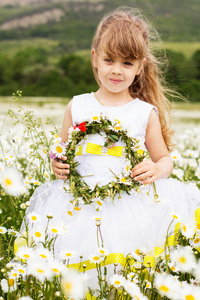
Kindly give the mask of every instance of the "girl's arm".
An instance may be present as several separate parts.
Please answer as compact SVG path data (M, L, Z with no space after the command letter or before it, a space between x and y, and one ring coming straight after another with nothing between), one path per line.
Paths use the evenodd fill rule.
M154 109L153 109L150 114L146 130L145 145L147 150L150 154L151 160L147 160L140 163L133 168L132 171L131 177L142 182L143 184L147 184L151 183L160 178L167 178L171 173L173 169L173 162L166 146L162 135L160 123L157 115Z
M61 137L63 142L67 141L68 139L68 131L71 126L73 126L72 118L71 113L71 109L72 101L70 101L69 104L68 104L64 115L62 127L60 133L60 137ZM58 179L66 179L67 177L67 175L65 175L70 173L69 168L70 168L69 164L65 163L62 163L56 160L51 160L51 163L52 169L55 175ZM63 160L67 160L67 158L66 156L62 156L61 159Z

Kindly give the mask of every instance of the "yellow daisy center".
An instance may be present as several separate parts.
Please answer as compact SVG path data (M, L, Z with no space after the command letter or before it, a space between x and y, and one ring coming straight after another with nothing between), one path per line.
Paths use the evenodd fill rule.
M37 220L37 217L36 216L32 216L31 218L33 221Z
M12 185L12 181L8 178L6 178L5 181L5 185L8 186Z
M126 182L128 181L124 178L121 178L121 182L125 183Z
M8 285L10 286L14 286L14 281L15 283L14 278L13 280L12 278L8 280Z
M160 290L166 292L170 291L169 290L169 288L167 286L163 285L161 287L160 285Z
M55 228L53 228L50 230L54 233L57 233L59 231Z
M72 289L72 284L70 282L66 282L64 285L64 289L66 293L67 291L69 293Z
M74 210L78 211L81 210L81 207L74 207Z
M183 257L181 257L177 260L180 260L178 261L184 264L185 262L186 264L186 260L185 257L181 256Z
M14 278L15 277L17 276L17 273L14 273L12 274Z
M39 255L43 258L47 258L47 256L43 254L41 254Z
M194 296L190 295L186 295L185 299L188 300L195 300Z
M66 212L71 216L73 216L73 213L70 211Z
M27 254L24 254L23 256L24 258L28 258L31 257Z
M73 255L70 253L66 253L67 258L68 257L71 257Z
M37 237L41 237L41 233L39 232L35 232L35 236Z
M102 248L99 252L102 254L105 254L105 252Z
M97 204L101 206L102 206L101 200L100 202L98 199Z
M200 242L200 239L198 238L197 237L194 241L195 244L196 242L196 244Z
M20 273L24 273L26 272L22 269L18 269L18 270Z
M55 273L59 273L59 270L55 268L54 268L51 270Z
M183 225L183 231L186 232L186 230L187 230L185 225Z
M98 261L99 260L99 256L95 256L94 255L93 260Z
M44 148L42 149L45 154L47 154L47 152Z
M0 228L0 233L4 232L2 231L4 230Z
M121 282L119 280L115 280L115 282L113 282L117 285L120 285Z
M57 146L56 149L56 150L58 153L62 153L62 151L63 151L61 146Z
M44 273L44 270L40 269L37 269L38 273Z
M95 121L99 120L98 119L98 116L94 116L92 119Z
M138 152L137 153L141 155L143 155L144 151L141 149L140 149L136 151Z
M175 215L173 215L171 216L175 219L177 219L179 218Z

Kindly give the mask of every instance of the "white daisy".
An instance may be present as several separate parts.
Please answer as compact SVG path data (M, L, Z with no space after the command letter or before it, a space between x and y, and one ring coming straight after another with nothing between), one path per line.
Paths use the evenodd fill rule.
M8 231L7 230L5 227L1 226L0 227L0 234L4 234Z
M128 280L125 280L123 284L124 289L132 296L134 300L138 298L134 297L136 293L137 295L140 291L139 287L135 283Z
M117 182L122 183L126 185L131 185L132 181L131 183L131 179L129 179L125 176L122 174L120 174L118 180L117 178Z
M32 211L34 212L29 212L31 213L27 214L27 219L31 221L32 223L36 223L41 221L41 215L36 212Z
M95 254L91 254L89 257L90 262L93 263L97 264L101 263L102 259L102 255L101 257L100 253L94 253Z
M19 263L16 263L14 266L14 270L16 270L19 274L20 275L21 275L23 279L26 275L26 267L23 265Z
M73 251L69 249L64 249L60 251L59 256L62 260L68 260L73 258L77 256L77 252Z
M80 278L78 273L76 271L67 269L65 272L61 281L61 284L62 290L66 297L68 297L76 299L80 299L84 298L85 294L85 290L84 283Z
M182 180L184 175L184 171L181 169L174 168L172 172L172 174L176 175L178 178Z
M62 143L55 143L53 146L52 144L51 151L55 156L56 154L56 157L61 158L64 154L65 156L66 149L66 145Z
M165 273L163 274L157 273L155 277L155 279L154 283L156 288L161 296L165 296L169 298L174 295L175 292L177 287L175 283L175 281L172 276L168 275Z
M45 260L51 259L53 257L51 252L46 248L42 247L44 246L40 246L36 248L35 253L41 258Z
M193 252L187 250L186 247L180 247L180 248L175 250L171 252L171 261L176 263L177 267L183 272L191 272L195 266L196 264L195 257L193 253Z
M190 239L189 241L191 246L195 248L199 248L200 246L200 232L199 231L197 232L196 233L193 239L192 240Z
M138 283L138 279L136 275L136 273L132 272L130 272L127 276L127 277L130 281L134 283Z
M116 288L120 288L118 287L124 286L125 280L125 278L121 275L115 274L109 278L109 280L110 284L114 286Z
M48 155L47 151L44 147L40 146L39 145L38 152L39 154L43 160L47 159Z
M54 235L63 235L67 233L68 231L68 227L64 226L64 225L63 221L55 221L50 223L48 228L48 232L53 234Z
M193 273L200 283L200 259L197 264L196 265L196 266L193 271Z
M181 223L180 230L181 228L181 233L187 238L193 238L194 235L196 230L196 223L194 218L190 218L190 219L185 220L187 221L182 221Z
M104 256L104 257L108 255L109 254L107 249L103 248L105 247L101 247L97 249L97 252L101 254L100 255Z
M21 194L24 188L23 184L22 179L21 173L17 171L17 170L11 167L10 168L6 168L3 172L0 173L0 183L6 192L7 193L13 196L17 196Z
M198 286L193 286L188 284L186 285L185 285L180 289L181 299L186 300L199 300L200 298L200 290Z
M37 225L36 225L32 228L29 230L29 234L32 239L33 239L36 244L40 242L44 242L45 240L45 228L43 227L39 224Z
M10 279L2 279L1 282L1 287L4 293L8 293L8 292L12 293L12 292L16 291L17 287L16 280L12 278Z
M48 264L51 270L53 276L57 276L62 275L60 274L64 271L65 267L64 264L54 259L52 259L48 261Z
M49 265L43 259L39 259L39 258L37 259L31 259L28 261L27 268L27 274L29 275L33 275L37 279L42 282L43 282L47 279L50 280L52 276L52 271Z
M25 246L21 246L23 247L20 247L16 253L16 257L17 257L22 260L28 260L32 257L34 256L34 252L32 248Z

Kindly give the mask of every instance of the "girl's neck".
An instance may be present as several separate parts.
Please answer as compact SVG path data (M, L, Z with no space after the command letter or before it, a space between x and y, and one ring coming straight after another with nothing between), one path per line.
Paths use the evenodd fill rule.
M99 88L99 91L98 89L96 93L95 91L95 95L97 99L102 105L109 106L119 106L125 104L134 100L129 93L129 91L124 91L120 93L112 93L108 91L106 91L101 88Z

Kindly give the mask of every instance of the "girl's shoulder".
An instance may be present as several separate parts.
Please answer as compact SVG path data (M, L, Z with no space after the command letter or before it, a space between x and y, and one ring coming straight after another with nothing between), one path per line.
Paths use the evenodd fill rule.
M152 104L149 103L138 98L137 99L138 105L141 111L142 109L143 113L144 111L148 113L150 113L152 109L154 109L158 115L158 111L157 107Z
M73 123L75 122L79 123L82 119L87 119L88 115L88 111L90 110L93 103L91 100L92 100L92 93L85 93L83 94L77 95L73 97L71 107L71 112Z
M72 103L76 102L80 102L87 101L88 99L88 102L91 98L92 97L92 93L84 93L82 94L81 94L73 96L72 101Z

